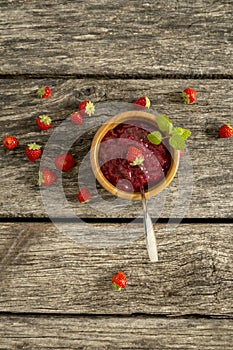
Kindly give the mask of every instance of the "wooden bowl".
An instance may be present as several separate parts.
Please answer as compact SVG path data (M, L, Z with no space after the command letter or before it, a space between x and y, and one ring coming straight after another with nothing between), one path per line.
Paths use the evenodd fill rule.
M129 111L118 114L110 119L98 129L93 139L91 146L91 165L96 178L101 185L109 192L114 195L125 199L132 200L141 200L142 198L140 192L132 193L120 190L110 183L105 177L100 169L99 160L99 152L100 144L103 138L107 132L111 129L115 128L117 125L127 121L134 120L140 120L149 122L157 127L156 116L152 114L146 112L140 111ZM171 165L167 174L165 178L145 192L146 199L156 195L167 187L173 179L177 171L179 163L179 156L180 152L170 147L171 159Z

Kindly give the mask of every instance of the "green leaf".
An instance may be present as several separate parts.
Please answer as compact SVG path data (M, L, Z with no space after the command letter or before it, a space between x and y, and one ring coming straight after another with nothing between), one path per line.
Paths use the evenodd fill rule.
M169 143L171 146L177 150L184 150L185 148L185 142L183 138L176 132L175 131L169 139Z
M159 145L161 143L162 139L162 135L159 131L155 131L147 135L148 140L152 143L156 145Z
M180 136L181 136L182 139L185 140L191 135L191 131L190 130L179 127L177 127L173 129L172 133L176 133Z
M170 134L172 130L173 124L172 126L172 121L165 115L159 115L156 120L159 128L162 132L168 132Z

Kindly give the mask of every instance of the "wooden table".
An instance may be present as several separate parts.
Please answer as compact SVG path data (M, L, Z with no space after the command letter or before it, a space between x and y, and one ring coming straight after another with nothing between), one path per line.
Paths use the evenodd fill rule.
M1 140L7 134L17 135L21 146L13 153L6 156L2 146L0 150L1 167L0 288L0 349L18 350L49 349L197 349L232 349L233 339L233 262L232 139L219 139L217 131L221 124L232 120L233 56L232 33L232 0L165 1L68 1L59 0L50 2L13 0L1 1L0 24L1 75L0 80L0 122ZM57 127L77 108L78 101L87 98L95 103L130 102L142 95L150 96L154 109L170 116L175 124L189 128L193 133L187 145L193 169L193 191L190 204L180 225L168 234L167 226L178 191L178 177L170 185L166 201L157 221L154 215L154 227L158 238L159 262L153 265L149 262L144 239L142 220L136 223L131 220L142 214L141 203L132 203L111 213L104 211L108 204L98 211L90 205L80 205L76 199L78 184L77 177L79 164L90 146L94 131L88 132L70 149L77 159L77 166L69 173L64 174L63 181L67 201L82 221L78 226L78 231L88 235L90 227L101 233L138 233L137 240L115 247L97 248L79 243L62 234L51 221L42 202L41 194L36 185L39 162L28 163L24 150L26 143L37 142L44 145ZM119 293L111 291L111 277L119 270L124 270L129 280L125 290ZM180 93L187 85L196 88L198 97L194 105L184 105L180 100ZM41 114L48 114L54 121L52 129L39 133L34 119ZM36 89L47 84L52 88L52 97L47 100L36 98ZM101 122L101 116L94 116L85 121L90 127L93 120ZM103 191L105 203L112 198Z

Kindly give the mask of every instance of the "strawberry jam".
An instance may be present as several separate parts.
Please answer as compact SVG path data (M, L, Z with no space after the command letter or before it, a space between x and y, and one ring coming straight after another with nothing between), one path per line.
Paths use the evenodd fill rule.
M131 120L120 124L116 127L108 131L102 140L100 145L99 158L100 168L104 176L111 184L124 191L129 192L140 192L141 187L148 189L156 184L166 176L171 164L171 156L168 145L165 140L159 145L155 145L150 142L147 137L148 134L156 130L155 126L147 122L135 120ZM140 150L143 155L144 160L142 164L134 166L126 159L127 152L130 146L133 146Z

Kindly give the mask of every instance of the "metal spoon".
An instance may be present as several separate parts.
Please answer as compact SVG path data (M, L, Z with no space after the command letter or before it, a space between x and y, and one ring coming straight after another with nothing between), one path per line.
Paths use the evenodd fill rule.
M157 244L154 232L152 221L150 216L147 210L147 201L145 195L144 189L145 188L141 187L141 191L143 208L144 218L143 217L145 235L146 237L146 242L148 254L151 262L156 262L158 261L158 257Z

